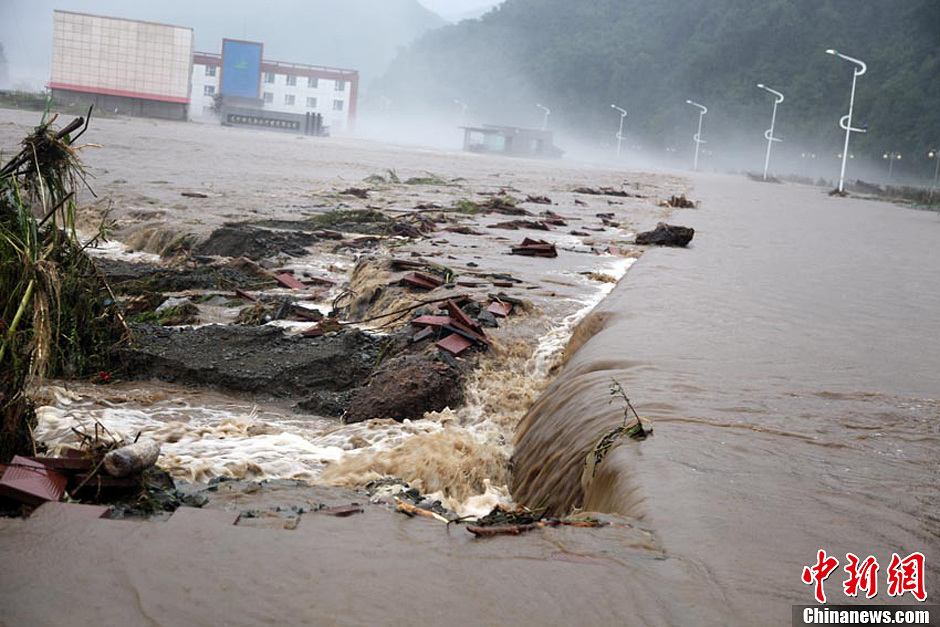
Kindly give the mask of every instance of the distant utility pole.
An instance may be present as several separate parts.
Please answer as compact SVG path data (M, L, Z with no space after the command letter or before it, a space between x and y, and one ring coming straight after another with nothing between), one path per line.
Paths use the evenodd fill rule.
M707 112L707 108L704 106L688 99L686 103L698 108L700 110L698 126L698 131L693 137L695 144L695 151L693 165L693 171L697 171L697 167L699 155L700 145L707 142L701 139L703 119Z
M768 142L763 175L763 180L766 181L768 176L769 162L771 152L771 148L774 142L778 142L782 140L773 136L777 106L784 101L784 95L781 93L762 84L756 86L776 96L774 104L770 128L766 131L764 135Z
M468 105L458 99L454 99L454 103L461 107L461 125L464 126L466 125L466 116Z
M827 53L837 56L858 66L854 69L849 108L848 114L840 119L840 127L846 131L844 147L842 154L842 163L838 190L841 194L844 190L844 182L846 163L849 154L848 150L850 135L853 132L863 133L868 132L863 128L853 128L851 125L854 106L854 101L857 78L865 73L867 69L867 65L863 62L859 60L840 53L834 49L826 49Z
M620 113L620 120L619 129L616 135L617 143L617 157L619 158L621 154L621 146L623 138L623 130L624 120L627 115L627 111L624 109L614 104L611 104L611 107L616 110Z
M542 110L544 114L541 130L547 130L548 118L551 112L550 109L540 104L536 104L536 107Z

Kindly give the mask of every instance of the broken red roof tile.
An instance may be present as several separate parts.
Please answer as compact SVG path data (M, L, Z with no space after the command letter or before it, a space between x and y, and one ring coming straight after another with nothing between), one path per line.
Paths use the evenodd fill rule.
M452 334L436 343L435 345L456 357L472 345L472 342L464 337L456 333L452 333Z
M286 287L292 289L306 290L308 287L295 278L293 274L285 272L286 273L279 274L274 277L277 282Z
M512 312L513 306L511 303L506 303L497 301L493 301L486 310L497 317L504 318L508 316Z
M67 481L65 476L39 463L20 456L14 456L0 480L0 494L29 505L39 505L47 501L58 501L64 493Z
M407 274L400 279L400 283L408 286L426 290L431 290L441 284L439 283L435 284L420 277L418 273L413 272Z
M460 308L453 300L448 300L445 304L447 311L454 320L472 329L479 330L480 326L477 322L473 320L464 312Z
M446 324L450 324L454 320L448 316L444 316L422 315L411 320L411 324L415 326L426 326L438 328Z

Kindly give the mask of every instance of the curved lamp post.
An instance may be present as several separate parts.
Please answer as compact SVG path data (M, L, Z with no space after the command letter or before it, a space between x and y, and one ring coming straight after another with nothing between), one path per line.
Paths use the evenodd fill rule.
M623 138L623 133L622 135L624 120L627 115L627 111L620 107L612 103L611 107L616 110L620 113L620 123L618 131L616 135L617 143L617 156L619 157L621 154L621 146Z
M536 107L542 110L544 113L543 121L541 129L543 131L547 129L548 118L551 112L550 109L540 104L536 104Z
M775 99L770 128L763 134L768 142L765 160L765 164L763 176L765 182L767 179L771 149L774 142L778 142L782 140L773 136L777 106L784 101L784 95L781 93L762 84L756 86L774 95Z
M852 63L857 66L854 70L849 109L848 114L840 119L840 127L846 131L842 162L839 185L838 189L840 193L844 191L844 180L849 141L851 132L865 133L867 129L859 128L853 128L851 125L854 106L854 101L857 78L862 75L867 71L867 66L864 62L843 54L834 49L829 49L825 52L839 57Z
M697 171L697 167L700 145L707 142L701 139L701 135L704 115L707 113L707 107L687 99L686 103L698 108L700 110L698 126L698 131L693 137L695 144L695 151L693 165L693 171Z

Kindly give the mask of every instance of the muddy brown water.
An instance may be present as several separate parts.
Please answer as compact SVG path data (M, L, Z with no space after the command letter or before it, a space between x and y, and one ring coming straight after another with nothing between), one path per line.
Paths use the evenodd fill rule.
M691 197L703 199L701 209L679 212L670 220L698 230L689 250L650 250L575 333L566 368L534 406L518 432L514 469L516 500L621 513L624 526L600 531L552 530L482 543L454 539L432 524L385 513L295 536L235 527L190 535L121 520L63 535L58 528L6 522L0 534L0 558L16 567L17 584L0 578L0 597L17 625L101 616L94 593L113 596L106 616L132 624L216 624L223 614L229 624L286 624L304 616L330 624L403 624L421 616L488 624L786 624L792 603L810 602L812 591L798 579L820 547L843 559L846 551L879 558L882 602L890 553L927 555L929 598L936 594L940 345L936 331L940 301L936 215L860 200L830 199L816 189L701 176ZM87 150L98 192L111 198L125 232L151 223L201 233L247 214L283 219L380 201L386 210L410 210L417 202L448 202L514 185L523 193L549 193L559 213L597 222L596 213L612 211L631 228L650 228L663 216L654 201L685 189L680 179L377 145L350 139L308 140L222 128L121 119L96 121L94 139L106 147ZM239 476L317 479L322 465L347 457L353 447L373 448L381 470L400 474L418 466L436 477L499 465L502 439L542 381L508 376L478 393L477 414L409 424L341 427L323 420L155 383L112 388L114 399L78 387L76 399L57 402L51 427L67 433L76 418L99 419L129 431L163 435L171 467L197 481L223 472ZM447 235L449 242L404 245L399 252L438 250L493 272L513 272L539 286L523 294L543 309L516 332L532 345L583 305L590 290L580 273L610 259L564 250L555 262L510 257L500 252L522 233L494 234L485 240ZM586 453L621 417L619 404L607 404L610 378L618 379L656 429L653 438L616 447L582 491L581 472ZM440 189L392 187L368 201L335 198L335 191L394 166L406 177L428 170L467 182ZM649 197L611 206L604 198L576 198L572 184L619 185L627 179ZM481 449L457 465L447 423L468 424L488 434L473 440ZM53 567L83 582L87 595L64 585L51 601L39 586ZM0 126L7 146L35 121L32 114L3 112L16 122ZM572 246L583 241L560 231L544 236ZM829 595L839 595L841 570L826 583ZM183 199L180 190L208 191L208 199ZM419 444L390 455L399 441Z
M813 565L819 548L845 562L845 552L875 556L881 565L879 602L887 602L885 575L893 551L904 557L918 550L926 556L928 600L940 592L938 538L940 531L938 472L940 433L940 224L935 213L852 199L833 199L812 188L760 184L719 177L700 177L694 190L704 203L690 223L697 231L690 249L649 251L574 335L580 348L520 425L514 455L514 497L525 503L624 513L644 521L662 541L665 552L701 566L703 577L726 593L729 602L756 617L787 616L789 604L812 603L812 589L800 581L803 566ZM619 404L607 404L610 380L622 383L642 416L653 420L656 435L642 442L628 441L613 450L582 489L583 456L623 417ZM841 593L842 568L826 583L829 597L854 602Z

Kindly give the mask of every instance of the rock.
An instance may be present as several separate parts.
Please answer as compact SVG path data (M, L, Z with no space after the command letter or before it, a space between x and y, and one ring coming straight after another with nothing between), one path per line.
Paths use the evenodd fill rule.
M691 241L694 235L694 229L682 226L669 225L661 221L654 230L637 234L636 239L636 244L684 247Z
M463 400L462 374L460 370L431 356L403 356L389 361L369 379L367 384L353 393L344 422L353 423L376 418L391 418L398 421L421 419L426 411L439 411L447 407L456 408Z

